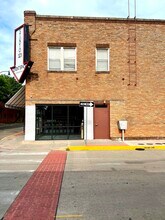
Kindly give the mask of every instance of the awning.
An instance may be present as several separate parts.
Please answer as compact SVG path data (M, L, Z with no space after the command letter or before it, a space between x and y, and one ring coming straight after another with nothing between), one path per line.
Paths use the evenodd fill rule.
M6 102L5 106L6 108L17 109L21 109L25 108L25 86L23 86L15 95L8 100L8 102Z

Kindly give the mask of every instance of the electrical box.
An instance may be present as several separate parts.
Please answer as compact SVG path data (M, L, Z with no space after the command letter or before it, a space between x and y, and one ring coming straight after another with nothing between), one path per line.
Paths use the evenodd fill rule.
M126 130L127 128L127 121L125 120L120 120L118 123L120 131L121 130Z

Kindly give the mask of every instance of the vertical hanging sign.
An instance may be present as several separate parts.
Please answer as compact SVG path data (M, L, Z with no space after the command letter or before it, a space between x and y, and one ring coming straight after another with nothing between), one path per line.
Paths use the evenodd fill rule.
M22 26L16 30L15 33L15 56L16 54L15 59L15 65L18 66L22 65L23 62L24 64L24 26Z
M33 63L32 61L29 61L29 30L27 25L24 24L22 25L16 29L15 30L15 38L14 57L14 65L11 69L14 75L15 79L19 82L23 83L26 78L27 74L28 74Z

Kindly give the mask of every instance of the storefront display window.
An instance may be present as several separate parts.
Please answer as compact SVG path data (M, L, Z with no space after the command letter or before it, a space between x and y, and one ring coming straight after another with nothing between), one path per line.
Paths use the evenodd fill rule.
M58 140L71 139L81 139L82 137L82 130L81 126L83 119L83 108L81 108L77 105L37 105L36 108L36 139L39 140L55 140L60 139Z

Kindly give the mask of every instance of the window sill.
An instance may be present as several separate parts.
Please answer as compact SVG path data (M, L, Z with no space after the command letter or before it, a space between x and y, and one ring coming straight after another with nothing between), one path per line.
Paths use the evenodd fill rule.
M59 74L63 73L61 74L65 73L69 74L70 73L77 73L77 71L59 71L51 70L47 70L47 73L61 73Z
M110 71L96 71L96 74L110 74Z

